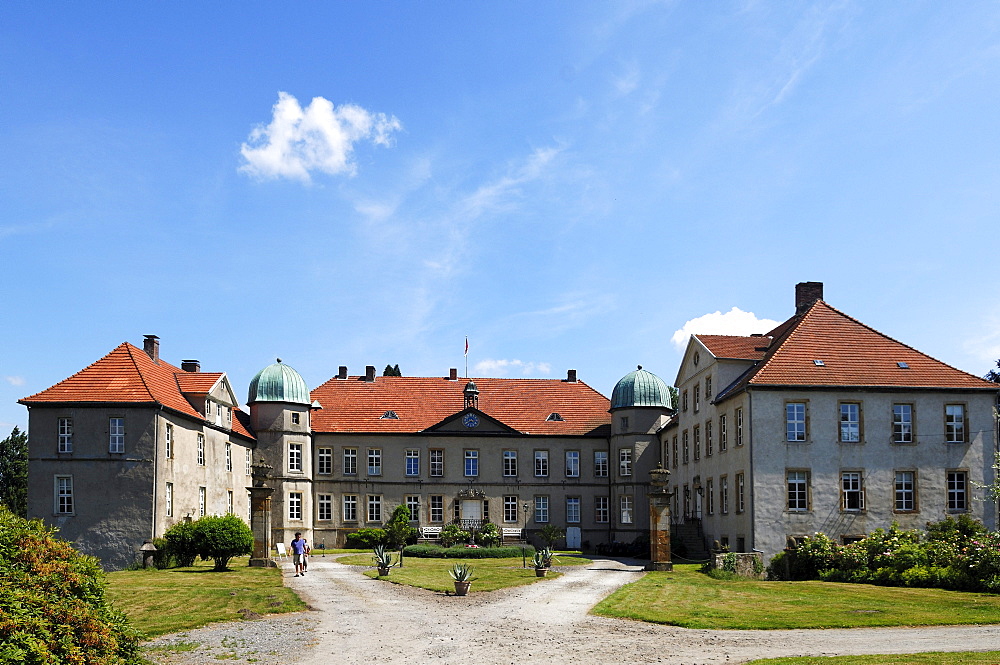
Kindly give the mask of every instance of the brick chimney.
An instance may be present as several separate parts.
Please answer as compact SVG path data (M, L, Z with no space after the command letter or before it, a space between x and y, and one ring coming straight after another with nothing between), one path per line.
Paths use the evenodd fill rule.
M457 368L450 368L449 372L449 376L448 380L453 381L457 381L458 376L458 372Z
M802 282L795 285L795 298L796 314L803 314L815 301L823 299L823 282Z
M375 382L375 366L366 366L366 372L364 381L369 382Z
M181 369L186 372L196 373L200 372L200 361L196 360L182 360Z
M342 380L346 380L348 376L348 370L347 366L339 366L338 374L336 378Z
M159 338L155 335L144 335L143 350L155 363L159 364Z
M569 369L567 372L566 382L577 382L577 371L574 369Z

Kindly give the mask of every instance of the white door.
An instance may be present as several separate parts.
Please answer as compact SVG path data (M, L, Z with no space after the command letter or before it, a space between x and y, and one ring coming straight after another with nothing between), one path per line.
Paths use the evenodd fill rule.
M580 549L581 545L581 527L567 527L565 536L567 545L567 549L575 550L576 549Z
M461 506L461 518L464 520L482 520L482 502L479 500L463 500Z

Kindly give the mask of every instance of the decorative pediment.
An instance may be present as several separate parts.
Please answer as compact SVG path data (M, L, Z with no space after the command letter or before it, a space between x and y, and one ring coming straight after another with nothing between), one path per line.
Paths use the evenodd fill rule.
M497 434L520 434L518 431L482 412L475 408L467 408L424 430L428 432L452 432L458 434L496 435Z

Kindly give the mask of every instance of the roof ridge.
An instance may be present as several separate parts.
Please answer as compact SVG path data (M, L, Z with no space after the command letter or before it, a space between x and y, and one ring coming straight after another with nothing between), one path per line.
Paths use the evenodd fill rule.
M141 381L144 388L152 401L162 405L162 403L153 393L147 382L142 370L139 366L132 352L132 348L144 354L145 352L126 342L124 344L135 369Z

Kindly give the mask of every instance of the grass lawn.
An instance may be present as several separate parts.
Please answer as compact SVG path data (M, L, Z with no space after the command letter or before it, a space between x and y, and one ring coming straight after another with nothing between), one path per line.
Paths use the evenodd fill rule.
M305 609L305 604L292 590L282 586L281 573L277 568L250 568L247 564L248 558L232 559L229 572L212 573L213 561L198 562L194 567L162 570L119 571L108 574L107 596L116 606L127 613L136 627L151 637L193 628L215 622L241 619L239 611L244 609L261 614L291 612Z
M990 651L988 652L933 652L913 654L856 656L824 657L804 657L752 660L746 665L995 665L1000 662L1000 651Z
M677 565L672 573L651 572L637 582L623 587L600 603L592 610L596 614L701 629L769 629L873 627L877 626L991 624L1000 623L1000 595L958 592L941 590L830 583L814 581L802 582L720 581L700 573L698 565Z
M546 579L537 577L530 561L527 568L522 568L522 558L478 559L449 559L405 557L403 568L393 567L388 577L379 577L374 567L364 573L371 577L439 592L454 591L454 585L448 571L455 563L467 563L472 565L476 580L472 583L471 592L493 591L498 589L529 584ZM341 564L372 566L371 553L362 555L344 557L337 560ZM554 565L561 566L590 564L591 560L580 557L557 556ZM558 577L560 573L550 570L548 578Z

